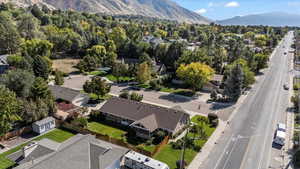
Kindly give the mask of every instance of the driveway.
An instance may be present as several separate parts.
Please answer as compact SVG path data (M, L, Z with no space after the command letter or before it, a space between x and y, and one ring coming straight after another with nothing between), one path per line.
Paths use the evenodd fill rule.
M198 97L188 97L164 92L160 92L151 90L135 90L131 88L128 84L113 84L111 90L110 94L117 96L121 93L125 91L135 92L144 95L143 102L169 108L172 107L179 106L185 110L193 116L198 114L201 115L206 115L209 113L213 112L219 115L220 119L224 121L227 121L231 113L235 108L232 104L218 103L206 103L205 100L207 100L208 94L202 94ZM92 76L78 75L74 75L66 78L63 86L77 90L82 90L83 86L86 81L91 79Z
M213 112L219 115L220 119L226 121L229 117L231 113L234 109L235 108L232 104L214 103L207 103L198 98L187 97L179 95L162 92L159 92L151 90L135 90L133 89L129 86L125 84L120 84L116 85L116 84L112 86L110 94L117 96L121 93L125 91L135 92L143 95L144 96L143 101L144 102L153 104L166 107L172 107L179 106L188 112L193 116L199 114L203 115L207 115L209 113Z

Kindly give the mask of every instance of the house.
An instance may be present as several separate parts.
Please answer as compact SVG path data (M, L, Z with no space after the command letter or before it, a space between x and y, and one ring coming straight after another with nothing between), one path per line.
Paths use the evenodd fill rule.
M129 168L132 169L169 169L168 165L164 163L154 159L148 157L139 153L132 151L131 151L127 153L124 158L124 165Z
M43 139L37 142L33 142L25 147L21 150L6 157L17 163L18 165L15 169L120 169L122 160L124 156L129 150L125 148L114 145L97 139L92 135L84 135L78 134L74 136L62 143L58 143L48 139Z
M189 114L188 114L182 110L161 107L153 105L121 98L113 97L106 102L100 109L100 111L106 120L115 122L125 126L131 127L135 131L137 136L144 139L148 139L152 137L154 133L160 130L167 132L169 135L173 135L179 131L188 124L189 120Z
M0 55L0 74L3 74L9 67L9 63L8 65L7 59L8 55Z
M214 90L218 90L217 91L219 90L221 85L223 82L223 77L224 77L223 75L215 74L214 74L212 78L208 83L203 86L202 90L205 91L210 92Z
M55 123L55 119L52 117L49 117L45 118L39 121L34 122L32 125L32 127L33 131L39 134L41 134L50 130L56 127Z
M68 88L55 85L49 85L49 88L53 96L55 97L56 101L57 109L58 109L54 116L55 117L61 120L64 120L69 117L74 115L75 114L81 114L83 110L82 107L83 107L87 104L89 100L89 96L86 94L81 93L80 91Z
M89 96L86 94L81 93L80 91L69 88L63 87L56 85L49 85L49 88L52 94L55 98L57 100L64 101L68 103L74 104L76 106L82 106L86 104L89 100Z

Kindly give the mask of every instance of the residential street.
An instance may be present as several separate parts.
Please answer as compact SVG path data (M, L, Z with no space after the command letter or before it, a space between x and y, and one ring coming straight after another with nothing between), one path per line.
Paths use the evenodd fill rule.
M271 59L269 67L271 67L264 72L264 74L253 88L244 102L230 122L224 133L220 138L217 145L213 149L204 163L200 168L211 169L265 169L272 167L271 164L276 168L281 167L280 158L281 150L276 146L272 147L273 138L277 123L287 121L285 116L289 101L289 92L283 89L283 85L289 81L289 57L283 54L288 50L292 42L293 34L289 33L275 51L273 56ZM278 160L278 164L273 162Z

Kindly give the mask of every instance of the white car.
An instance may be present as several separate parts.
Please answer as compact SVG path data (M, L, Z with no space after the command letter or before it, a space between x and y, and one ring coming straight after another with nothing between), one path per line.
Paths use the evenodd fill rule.
M284 146L285 142L286 132L286 125L282 123L278 123L277 125L277 129L275 134L274 143L278 144L282 146Z
M286 125L283 123L278 123L277 126L277 130L281 131L286 132Z
M277 129L275 137L274 142L275 143L279 145L284 146L285 142L286 133L282 131L278 130Z

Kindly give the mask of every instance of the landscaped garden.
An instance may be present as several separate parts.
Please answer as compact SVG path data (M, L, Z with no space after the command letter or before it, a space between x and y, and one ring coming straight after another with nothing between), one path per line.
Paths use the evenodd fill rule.
M191 121L192 123L188 134L186 138L186 142L185 161L188 164L193 160L196 155L201 149L208 139L211 136L215 129L211 122L209 122L208 118L201 116L194 116ZM181 157L183 147L182 147L184 139L180 139L175 142L172 142L162 148L160 152L157 153L154 157L154 158L167 164L168 164L171 169L175 169L177 167L176 163Z
M101 119L101 115L94 113L96 114L92 115L87 125L87 129L92 132L96 133L103 136L107 136L113 139L121 140L123 142L131 145L151 153L155 150L156 146L162 141L165 135L165 133L157 132L155 136L154 135L152 139L146 140L136 137L135 132L129 128L124 127L114 123L108 121L100 120L98 119Z
M43 135L39 136L32 140L40 140L44 138L48 138L49 139L60 143L68 139L73 136L74 136L74 134L70 132L60 129L55 129ZM24 146L28 144L28 142L23 144L22 144L5 152L1 154L0 155L0 169L6 169L14 165L15 163L7 158L6 157L6 156L18 151L19 150L23 148Z

